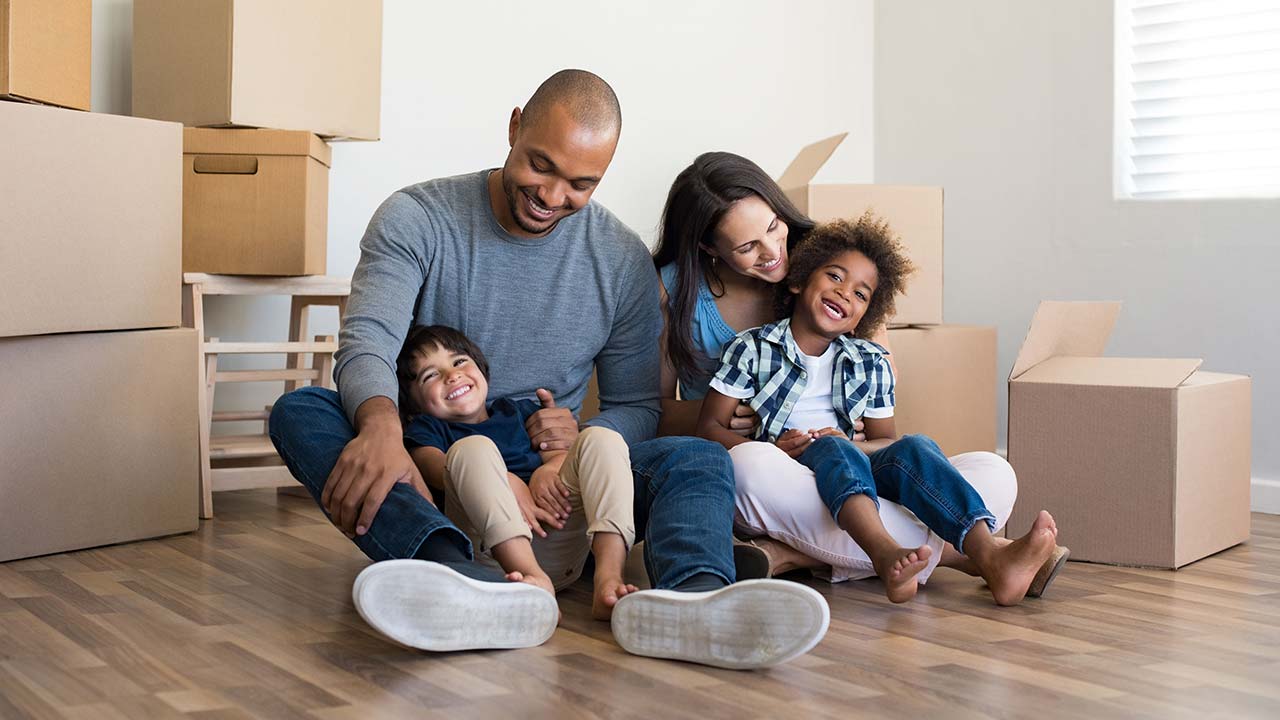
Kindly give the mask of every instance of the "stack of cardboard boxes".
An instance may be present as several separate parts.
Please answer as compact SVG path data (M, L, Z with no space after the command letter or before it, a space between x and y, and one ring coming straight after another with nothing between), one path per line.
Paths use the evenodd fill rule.
M4 207L0 239L0 425L0 561L193 530L197 525L196 336L181 327L181 126L171 123L89 113L91 0L0 0L0 111L0 194Z
M380 0L258 0L251 3L228 0L135 0L133 11L133 115L186 124L183 147L183 272L247 275L299 276L325 274L330 148L324 138L379 139L382 11Z
M918 270L908 281L906 294L898 300L896 315L890 320L889 342L897 375L895 423L900 434L923 434L935 439L947 455L980 450L996 450L996 330L993 326L943 325L943 189L938 187L842 184L816 184L811 182L845 137L843 133L803 148L777 181L800 210L817 222L843 218L857 218L869 210L886 220L905 245Z

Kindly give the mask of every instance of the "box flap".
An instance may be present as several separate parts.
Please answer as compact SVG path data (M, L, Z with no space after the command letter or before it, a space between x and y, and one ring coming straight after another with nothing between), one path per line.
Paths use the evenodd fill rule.
M1199 359L1131 358L1054 356L1039 363L1022 374L1017 380L1026 383L1052 383L1056 384L1113 387L1159 388L1176 388L1191 376L1202 363Z
M778 179L779 186L784 189L798 188L807 184L814 178L819 170L831 156L849 133L845 132L806 146L801 150Z
M1050 357L1059 356L1094 357L1101 356L1115 324L1120 307L1120 302L1074 302L1042 301L1033 318L1027 335L1021 347L1010 374L1011 381Z
M331 166L331 147L311 132L259 129L188 128L184 128L184 154L282 155L289 156L310 156L327 167Z

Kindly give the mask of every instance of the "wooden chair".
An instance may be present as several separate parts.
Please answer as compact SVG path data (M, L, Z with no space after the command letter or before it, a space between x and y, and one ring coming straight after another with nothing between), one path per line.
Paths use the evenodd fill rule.
M270 487L291 487L297 484L275 451L265 427L271 409L213 412L215 390L218 383L255 382L283 382L285 393L305 384L332 388L333 355L338 345L333 335L307 339L309 308L317 306L335 306L341 323L350 291L350 279L324 276L282 277L258 277L185 273L184 278L183 310L185 326L195 328L202 339L199 373L201 518L213 517L212 493L216 491ZM229 342L205 335L204 301L207 296L260 296L265 295L291 295L289 340L282 342ZM217 367L221 355L286 354L286 367L261 370L228 370ZM262 420L263 432L244 435L212 435L214 422L237 422Z

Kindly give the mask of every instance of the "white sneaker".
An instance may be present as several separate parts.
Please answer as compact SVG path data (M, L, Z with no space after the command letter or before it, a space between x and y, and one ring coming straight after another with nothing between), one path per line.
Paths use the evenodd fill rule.
M413 559L399 559L373 563L360 573L353 584L353 601L361 617L372 627L384 635L407 646L431 651L533 647L550 639L558 623L559 611L555 596L540 588L521 582L494 583L473 580L439 563Z
M719 590L704 592L682 592L670 590L644 590L624 596L613 609L611 624L615 639L625 651L638 655L681 660L731 669L762 668L782 663L807 653L823 638L829 623L829 608L824 598L812 588L793 582L769 579L740 581Z

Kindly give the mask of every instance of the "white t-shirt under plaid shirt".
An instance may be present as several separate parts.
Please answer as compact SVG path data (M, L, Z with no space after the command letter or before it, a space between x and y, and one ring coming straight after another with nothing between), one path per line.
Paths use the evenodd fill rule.
M746 400L761 419L755 439L773 442L782 434L788 420L807 384L807 373L800 350L791 333L789 319L739 333L723 350L719 368L709 387L726 396ZM841 431L851 435L853 422L858 417L883 418L892 416L894 404L894 378L887 358L888 350L876 343L848 336L841 336L832 342L836 346L831 393L831 399Z

